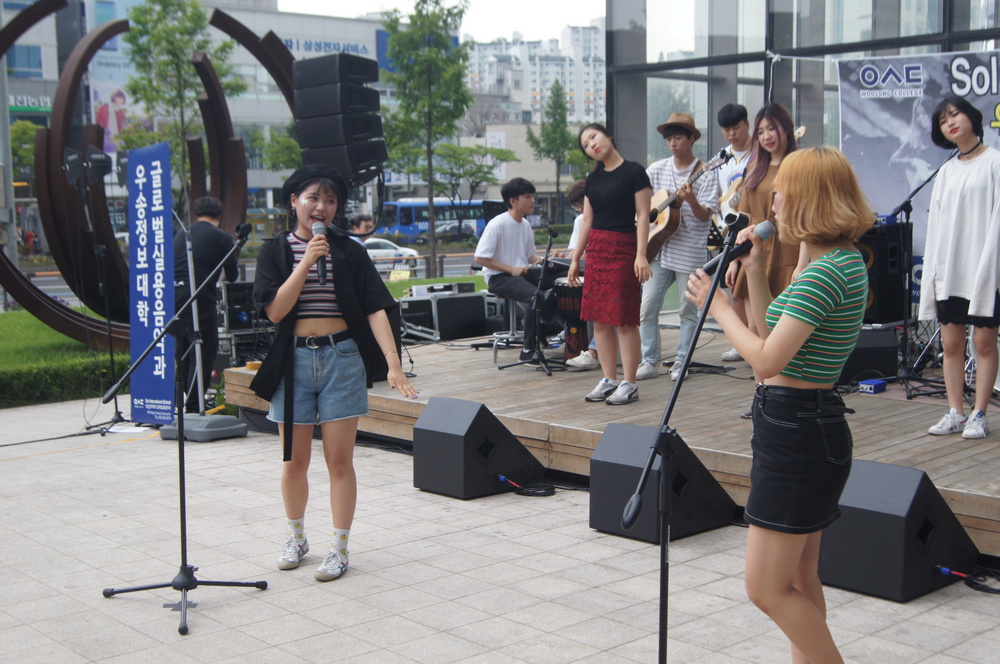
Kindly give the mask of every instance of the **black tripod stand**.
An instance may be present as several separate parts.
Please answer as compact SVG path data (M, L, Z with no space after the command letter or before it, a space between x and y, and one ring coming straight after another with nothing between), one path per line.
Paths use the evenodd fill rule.
M625 529L632 528L642 510L642 495L657 456L661 458L658 495L660 546L660 587L658 661L662 664L667 662L667 634L669 570L670 513L671 509L670 490L670 464L676 449L685 444L682 438L668 423L678 397L700 334L704 326L712 300L721 280L737 235L735 225L743 222L738 218L731 224L735 227L728 233L721 255L721 262L713 277L712 287L700 314L697 326L681 368L680 375L673 388L658 428L656 442L651 448L634 493L625 506L622 517L622 524Z
M117 380L114 354L112 326L108 313L110 309L109 290L106 283L106 271L105 267L106 247L102 244L95 244L94 248L97 267L99 291L103 294L105 305L105 313L107 345L109 360L110 375L112 382ZM117 392L114 397L114 411L111 419L105 422L86 426L87 431L99 429L102 436L109 432L114 425L127 421L120 411Z
M890 213L893 218L903 214L904 234L904 263L906 277L904 281L906 289L905 294L904 317L900 341L900 345L903 350L901 365L896 378L904 384L907 400L919 396L924 396L945 394L944 382L921 377L922 369L917 369L926 351L938 337L939 331L916 358L910 358L911 345L910 340L911 314L912 309L910 280L912 273L912 225L910 217L913 210L912 201L921 190L935 178L943 165L957 154L957 149L929 176L914 189L901 204ZM920 388L911 387L911 381L918 381L922 384Z
M201 586L255 587L262 590L268 587L267 581L247 582L211 581L200 580L194 575L198 568L188 564L187 546L184 416L185 409L184 398L185 371L180 371L175 377L175 406L177 413L178 468L179 476L180 530L181 561L178 573L170 582L127 588L104 588L103 595L108 598L118 594L170 587L181 592L179 634L188 634L187 615L188 602L187 592ZM155 349L166 334L176 332L181 314L190 308L200 292L210 284L215 284L215 279L227 259L244 245L250 233L250 224L243 224L238 230L238 240L230 251L180 308L123 376L103 397L104 404L116 396L125 383L151 352Z
M542 289L546 267L548 263L554 238L559 234L548 225L547 228L549 236L544 258L540 264L540 272L535 292L532 297L531 304L526 316L533 316L534 324L534 344L533 353L530 358L513 363L498 366L499 371L509 367L530 364L537 364L539 370L544 370L548 377L552 375L553 370L560 371L566 371L565 361L560 359L550 359L545 357L542 349L546 342L542 329Z

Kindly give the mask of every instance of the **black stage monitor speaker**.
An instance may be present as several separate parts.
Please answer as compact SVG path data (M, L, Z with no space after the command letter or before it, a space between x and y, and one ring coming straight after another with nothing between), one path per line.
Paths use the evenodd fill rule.
M660 543L658 501L661 461L658 457L642 494L642 511L631 529L625 530L621 522L624 508L634 492L651 447L655 444L656 429L634 425L613 423L608 425L591 457L590 468L590 528L656 544ZM671 506L670 523L670 541L730 524L736 515L737 505L685 443L681 443L671 460L669 482Z
M482 404L454 398L431 397L413 428L413 483L416 488L465 500L512 490L513 486L496 478L503 474L521 486L541 479L545 469L511 432Z
M379 66L376 60L349 54L335 53L318 57L295 60L292 65L293 75L293 84L296 89L315 87L332 83L344 82L359 83L370 83L379 81Z
M889 324L904 320L905 307L909 305L910 299L907 289L906 271L910 263L911 241L908 224L875 224L856 244L867 266L869 282L869 299L864 318L864 324Z
M895 329L881 329L862 330L855 348L845 364L837 383L839 385L847 385L860 380L875 379L882 379L896 376L899 364L898 351L898 342Z
M823 532L818 574L824 584L904 603L957 580L937 573L935 564L961 571L970 571L977 561L979 551L924 471L871 461L856 460L840 500L841 517Z

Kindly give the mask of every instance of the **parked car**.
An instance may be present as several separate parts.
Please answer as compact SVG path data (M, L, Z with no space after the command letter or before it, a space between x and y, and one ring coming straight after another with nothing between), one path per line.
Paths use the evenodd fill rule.
M439 221L436 226L436 238L439 243L443 243L454 242L476 238L476 222L472 220L464 220L462 223L462 234L460 238L458 232L459 228L457 220L448 220L446 221ZM429 242L429 232L423 231L415 238L415 243L423 245Z
M416 268L417 266L419 253L415 250L398 246L391 241L379 238L368 238L364 243L370 257L383 259L397 257L401 259L399 262L405 262L406 266L410 268ZM381 269L388 268L392 264L388 261L378 261L375 265Z

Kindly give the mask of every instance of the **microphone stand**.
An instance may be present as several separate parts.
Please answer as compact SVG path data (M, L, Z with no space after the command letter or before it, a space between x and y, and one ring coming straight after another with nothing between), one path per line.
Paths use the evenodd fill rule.
M713 277L712 286L700 314L697 325L682 366L679 379L675 382L658 428L655 444L651 448L634 493L623 510L622 525L627 530L634 525L642 509L642 494L658 455L661 460L659 475L659 489L658 494L660 550L660 585L658 663L663 664L667 663L667 625L668 611L670 516L671 507L669 482L670 474L670 463L676 449L681 445L686 445L676 430L668 425L671 416L682 386L701 332L704 326L712 300L721 282L737 233L734 228L726 236L723 247L721 262ZM681 291L679 297L685 297Z
M178 573L170 582L126 588L105 588L102 595L108 599L114 595L169 587L182 593L179 603L180 621L178 632L183 635L188 634L187 613L188 605L187 592L200 586L254 587L263 590L268 587L267 581L243 582L200 580L194 575L198 568L188 564L187 545L184 416L185 412L182 370L175 377L175 406L177 410L177 430L178 452L181 562ZM167 333L176 330L180 314L189 309L199 293L210 283L215 283L215 278L227 260L247 242L250 229L249 224L242 224L237 242L207 278L203 281L144 351L136 362L132 364L122 377L103 397L103 402L107 403L116 396L126 382ZM246 432L246 426L242 424L244 436Z
M534 351L531 358L517 362L499 366L498 371L510 367L531 364L537 364L539 369L544 370L547 375L551 377L554 367L556 371L566 371L565 360L545 358L542 347L545 340L542 331L541 317L542 301L541 294L543 281L553 242L558 233L549 225L545 225L549 236L544 258L540 263L540 273L529 311L525 314L534 317Z
M927 345L915 359L910 359L910 334L912 299L912 287L911 280L913 265L912 238L912 223L910 217L913 210L912 201L919 192L936 177L941 168L957 154L957 149L929 176L914 189L901 204L890 213L893 218L903 214L904 238L905 296L904 317L900 345L904 349L902 366L895 377L903 383L907 400L919 396L946 395L943 381L921 378L922 370L917 370L926 350L934 344L940 333L940 328L936 331ZM910 383L914 380L918 380L925 386L929 385L936 389L913 388Z

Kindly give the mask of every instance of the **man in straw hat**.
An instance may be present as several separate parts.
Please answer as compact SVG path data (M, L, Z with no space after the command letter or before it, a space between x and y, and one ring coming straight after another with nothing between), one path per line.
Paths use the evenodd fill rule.
M660 335L658 321L665 292L675 282L679 290L680 337L671 377L677 381L688 348L696 330L698 317L697 307L683 297L689 274L704 264L711 217L718 207L718 180L709 175L689 183L702 164L693 154L693 144L702 136L690 114L673 112L666 123L657 126L657 130L667 142L672 156L654 163L647 170L654 192L664 190L669 194L677 192L677 201L680 205L680 221L678 229L665 243L655 260L651 261L652 277L643 285L640 318L642 358L637 374L639 380L657 377L660 358Z

